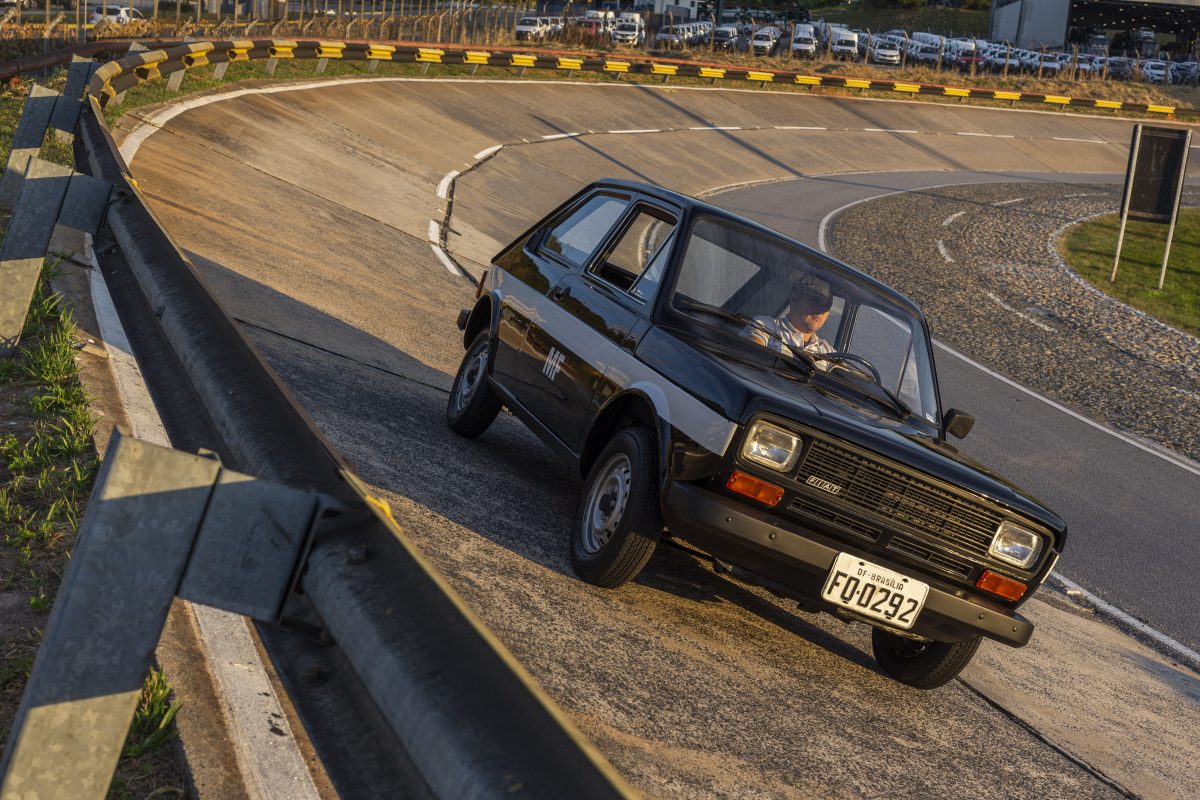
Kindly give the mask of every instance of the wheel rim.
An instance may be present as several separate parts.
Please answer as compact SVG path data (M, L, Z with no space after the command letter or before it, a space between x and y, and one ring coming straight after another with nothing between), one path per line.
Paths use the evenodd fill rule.
M628 502L631 487L632 469L630 460L624 453L618 453L609 459L593 483L589 495L582 524L582 548L589 554L596 554L609 543L622 519Z
M470 356L468 361L463 366L453 400L455 413L462 413L474 396L482 382L486 373L487 347L481 347Z

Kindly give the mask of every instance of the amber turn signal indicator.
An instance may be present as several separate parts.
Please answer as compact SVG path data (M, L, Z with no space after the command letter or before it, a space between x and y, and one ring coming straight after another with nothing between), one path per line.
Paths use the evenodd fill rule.
M976 587L1012 601L1019 600L1024 594L1028 587L1022 583L986 569L978 579Z
M783 488L768 483L738 470L734 470L726 483L726 488L764 504L773 507L779 503L783 496L784 492Z
M477 285L475 296L476 300L480 298L483 291L483 288L487 277L488 271L484 270L481 276Z

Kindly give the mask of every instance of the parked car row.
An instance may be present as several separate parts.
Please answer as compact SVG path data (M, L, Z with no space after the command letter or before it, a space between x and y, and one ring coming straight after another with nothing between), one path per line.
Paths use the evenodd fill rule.
M710 21L690 21L666 26L660 28L654 39L656 46L663 49L680 49L708 44L714 28Z
M696 48L753 53L757 56L783 56L814 59L825 55L840 60L862 61L885 66L917 65L948 69L1034 74L1043 76L1106 77L1122 80L1139 80L1151 83L1197 85L1200 81L1200 63L1147 59L1019 48L1003 43L968 37L944 37L930 32L894 30L874 34L821 21L799 23L746 21L739 19L715 27L711 21L693 20L662 26L649 42L656 49L678 50ZM634 48L645 45L650 34L645 21L638 13L589 10L584 16L572 18L550 17L520 17L516 29L516 39L538 41L561 37L572 29L594 39L605 39Z

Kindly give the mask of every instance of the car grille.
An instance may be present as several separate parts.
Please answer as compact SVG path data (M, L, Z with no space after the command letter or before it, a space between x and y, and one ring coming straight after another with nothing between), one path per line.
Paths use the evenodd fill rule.
M815 438L799 471L798 479L803 482L812 475L841 487L837 495L842 502L900 524L959 550L973 559L987 561L990 544L1001 520L1000 515L977 503L875 460Z
M796 496L790 505L791 510L832 523L868 539L873 542L878 540L883 533L881 528L867 524L855 515L845 514L824 504L814 502L803 495Z
M937 549L913 537L902 534L894 534L889 541L887 547L892 550L927 563L935 568L962 578L966 578L970 576L974 568L973 564L966 560Z

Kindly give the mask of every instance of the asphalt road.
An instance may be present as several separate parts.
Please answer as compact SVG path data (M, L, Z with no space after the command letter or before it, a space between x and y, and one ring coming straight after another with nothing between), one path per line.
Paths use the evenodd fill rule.
M141 189L197 269L328 436L390 503L410 536L579 727L635 785L653 797L975 797L1019 790L1032 797L1112 797L1120 794L1080 759L1124 783L1141 786L1152 769L1164 796L1195 789L1195 776L1181 766L1194 748L1171 720L1193 718L1196 681L1098 625L1034 600L1027 608L1050 634L1019 651L985 644L969 679L1005 700L1003 713L964 681L927 694L891 683L873 666L866 629L797 613L794 606L716 575L703 560L663 546L637 581L617 592L596 591L571 575L565 535L581 486L522 425L505 415L480 439L465 443L444 428L446 393L463 352L454 314L472 301L473 286L445 268L430 250L430 224L447 218L436 189L448 173L483 164L455 181L447 243L456 257L473 269L540 213L592 178L615 174L698 192L734 183L858 169L1118 169L1129 128L1123 121L786 95L564 84L405 81L242 97L151 122L160 128L131 161ZM1156 672L1132 691L1124 666L1087 679L1091 697L1081 699L1073 677L1047 684L1046 674L1080 674L1084 663L1154 665ZM880 129L901 126L921 133L898 135Z
M1191 601L1196 574L1200 573L1200 552L1196 547L1196 500L1200 495L1200 474L1175 460L1158 456L1084 422L979 369L941 347L936 354L943 405L969 410L979 422L961 449L1036 494L1068 520L1072 534L1058 572L1196 651L1200 649L1200 624ZM803 178L724 192L710 200L815 245L828 215L850 204L906 190L958 202L933 185L1032 181L1064 183L1062 174L1005 174L909 172ZM1070 182L1082 184L1119 182L1120 175L1071 175ZM928 261L909 265L912 270L928 270ZM856 233L870 238L870 230Z

